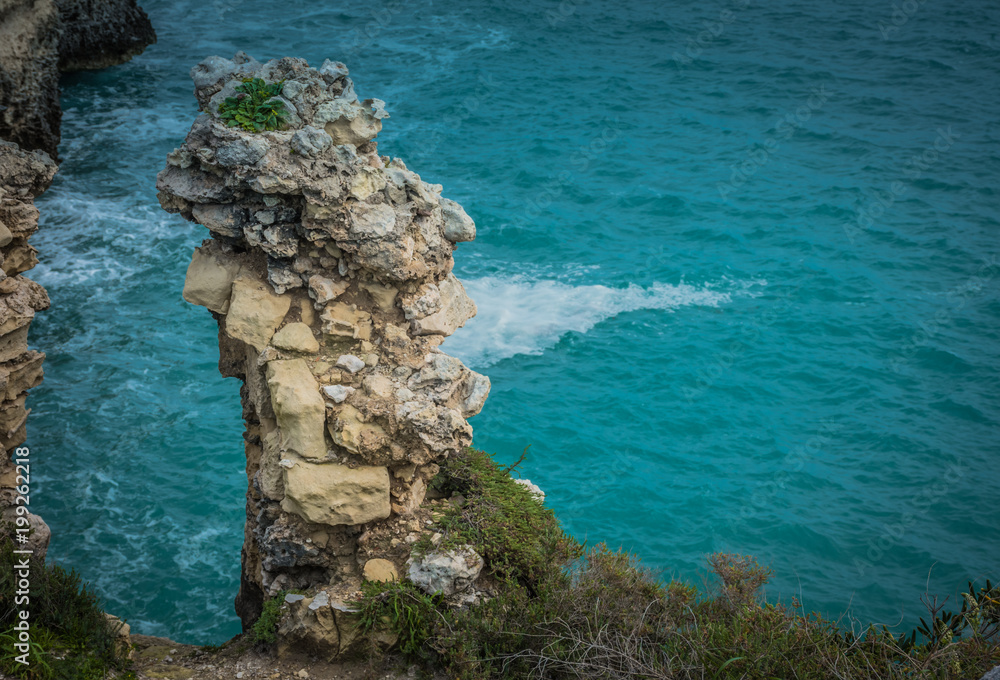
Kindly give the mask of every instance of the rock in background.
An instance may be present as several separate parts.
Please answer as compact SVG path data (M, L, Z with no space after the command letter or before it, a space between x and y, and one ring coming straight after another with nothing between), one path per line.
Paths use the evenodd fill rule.
M26 441L26 422L29 411L25 404L28 390L41 382L43 375L42 364L45 354L28 349L27 342L29 325L36 312L48 309L49 299L44 288L22 275L37 263L35 250L27 241L38 228L38 213L33 200L49 187L57 167L44 152L25 152L13 143L0 141L0 443L5 453L0 459L0 517L5 523L17 521L16 504L18 480L18 471L12 459L18 447ZM33 550L36 557L45 558L51 531L37 515L30 514L26 517L34 530L26 547Z
M155 33L145 13L131 0L0 0L0 138L14 142L26 149L41 149L55 159L60 136L59 71L103 68L127 61L156 40Z
M53 0L0 0L0 138L13 142L27 149L41 149L54 156L58 145L61 115L59 96L58 47L61 29L61 23L57 6Z
M374 139L387 115L379 99L358 100L344 64L327 61L317 70L301 59L287 58L262 64L239 52L233 60L212 56L191 70L201 114L196 118L183 146L172 152L157 181L162 208L208 228L212 236L195 251L184 286L184 298L209 309L219 324L220 372L241 379L248 481L247 517L237 609L246 629L259 617L263 600L283 590L324 588L323 596L336 603L340 595L356 592L364 573L406 573L407 551L375 538L414 528L430 481L441 462L471 443L472 431L466 420L480 411L489 391L489 380L438 349L442 341L475 314L475 306L452 273L455 244L475 238L475 224L458 204L441 196L442 186L426 183L400 160L378 155ZM218 117L219 104L250 76L283 83L288 126L281 131L252 133L226 126Z
M56 0L63 25L58 47L59 55L58 69L63 72L105 68L126 62L143 51L149 45L156 42L155 32L146 13L137 5L135 0Z

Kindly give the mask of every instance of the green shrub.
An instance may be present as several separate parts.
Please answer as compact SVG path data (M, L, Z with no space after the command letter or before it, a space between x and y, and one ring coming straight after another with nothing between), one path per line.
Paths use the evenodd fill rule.
M289 591L282 591L277 595L264 602L261 614L252 626L251 637L252 642L263 645L275 643L277 639L276 635L281 617L281 611L285 598Z
M269 84L259 78L248 78L235 88L238 93L236 97L227 97L219 106L219 116L229 127L238 127L249 132L257 132L277 130L284 126L286 109L283 101L274 98L281 94L284 81Z
M362 587L364 596L361 601L354 604L360 608L360 617L362 629L365 633L369 633L383 625L399 636L399 646L401 651L408 656L419 656L423 647L435 624L434 620L440 616L437 610L441 603L441 598L426 595L411 583L394 581L385 583L373 582L365 582Z
M437 523L444 536L443 547L469 543L483 556L491 573L501 580L514 579L533 591L536 584L560 575L566 565L582 555L582 546L562 530L552 510L536 500L525 487L514 482L510 475L515 466L504 468L497 465L487 453L469 448L445 464L436 483L444 490L451 493L456 501Z
M13 567L20 557L14 554L14 547L9 538L3 538L0 544L0 632L3 648L0 654L0 671L22 678L85 680L104 678L114 671L122 671L121 677L128 677L130 663L127 658L128 651L119 644L116 628L104 614L99 599L75 572L30 558L30 600L26 607L30 614L31 645L29 653L30 666L26 666L16 661L12 653L19 606L15 605L16 578Z

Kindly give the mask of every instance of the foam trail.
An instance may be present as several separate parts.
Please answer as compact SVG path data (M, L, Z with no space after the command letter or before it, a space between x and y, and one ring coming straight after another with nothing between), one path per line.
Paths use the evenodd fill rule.
M732 293L682 283L675 285L656 283L647 288L634 285L624 288L612 288L601 285L574 285L552 280L530 280L523 277L487 277L462 281L467 291L477 305L479 314L445 342L445 350L475 368L487 367L503 359L522 354L540 354L570 332L586 333L597 324L621 313L645 309L670 310L684 306L704 306L715 307L730 301Z

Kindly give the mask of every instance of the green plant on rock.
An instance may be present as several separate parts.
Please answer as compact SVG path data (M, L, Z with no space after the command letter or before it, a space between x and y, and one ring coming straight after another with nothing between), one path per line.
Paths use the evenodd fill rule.
M219 106L219 116L229 127L237 127L250 132L257 132L278 130L285 125L286 104L275 98L281 94L285 82L267 83L261 78L246 78L243 83L235 88L238 94L234 97L227 97Z
M514 580L534 591L535 585L563 572L564 567L584 554L582 546L562 530L552 510L536 500L524 486L516 483L509 474L518 464L502 468L486 452L469 448L446 462L440 475L444 481L431 481L463 500L455 501L437 524L445 536L443 548L469 543L485 558L491 572L501 580Z
M399 636L398 645L404 654L411 657L419 656L422 647L432 633L437 618L443 616L437 612L444 599L440 596L428 596L411 583L405 582L378 583L366 582L363 586L363 599L354 604L360 608L360 619L363 631L367 634L383 625Z
M262 645L274 644L277 640L277 631L282 615L282 609L287 594L304 594L299 590L280 591L276 596L264 602L261 614L253 625L251 631L252 642Z

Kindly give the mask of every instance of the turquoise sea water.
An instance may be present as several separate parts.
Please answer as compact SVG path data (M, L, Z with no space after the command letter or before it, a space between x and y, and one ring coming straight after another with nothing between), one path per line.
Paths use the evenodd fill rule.
M260 60L288 55L347 62L361 97L382 97L390 112L379 145L464 205L479 226L479 239L457 250L457 268L481 313L445 346L492 379L493 392L474 424L477 444L508 462L532 445L524 469L574 535L634 550L663 573L700 582L706 553L722 550L752 553L776 570L769 592L827 614L912 627L923 591L952 594L970 579L999 578L1000 286L999 6L980 3L890 2L540 2L281 2L145 0L160 41L128 65L64 77L63 165L51 190L41 199L40 264L34 273L54 302L32 325L31 344L47 353L45 382L30 396L29 444L36 462L32 502L53 528L51 560L77 568L135 631L191 642L219 642L239 631L231 603L237 589L245 487L238 382L218 376L215 322L179 297L190 252L208 233L158 209L153 179L196 115L188 69L207 55L246 51Z

